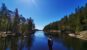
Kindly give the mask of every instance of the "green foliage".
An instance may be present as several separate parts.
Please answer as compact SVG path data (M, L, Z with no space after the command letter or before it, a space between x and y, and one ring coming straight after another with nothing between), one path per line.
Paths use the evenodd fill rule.
M18 9L15 9L15 12L13 12L7 9L8 8L4 5L6 4L2 4L2 6L0 10L0 31L10 31L16 33L20 33L18 32L22 33L29 32L27 31L32 30L32 32L35 28L35 24L33 23L33 19L29 18L27 21L22 15L19 15ZM12 14L13 14L13 15L12 16Z
M56 29L54 28L59 28L55 30L65 30L63 29L75 30L73 31L77 32L84 30L87 30L87 3L84 7L78 8L80 7L76 8L75 13L71 13L70 15L64 16L65 17L60 20L61 21L54 22L51 24L47 24L49 25L45 26L44 30L54 30ZM57 26L54 26L55 25Z

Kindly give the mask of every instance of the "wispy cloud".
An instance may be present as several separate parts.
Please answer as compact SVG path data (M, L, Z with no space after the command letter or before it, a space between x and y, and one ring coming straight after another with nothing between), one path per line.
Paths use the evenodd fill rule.
M38 6L36 2L36 0L16 0L19 2L26 5L31 5L32 6L33 5L37 7Z

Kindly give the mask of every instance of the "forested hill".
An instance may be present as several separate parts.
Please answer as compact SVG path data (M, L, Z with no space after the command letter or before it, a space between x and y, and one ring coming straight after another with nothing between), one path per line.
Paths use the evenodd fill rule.
M49 24L44 27L44 31L46 31L49 30L47 31L52 30L66 30L66 29L70 30L74 30L75 32L84 31L82 30L87 30L87 3L85 6L76 8L75 11L75 12L65 16L59 21L54 22Z
M19 14L19 12L17 8L16 7L15 11L12 11L8 9L4 3L3 3L1 7L0 8L0 32L7 32L20 33L27 33L31 32L35 30L35 25L33 19L31 17L26 19L26 18Z

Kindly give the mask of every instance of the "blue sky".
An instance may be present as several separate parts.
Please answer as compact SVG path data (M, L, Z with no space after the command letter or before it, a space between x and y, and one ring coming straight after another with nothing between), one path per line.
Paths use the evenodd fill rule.
M13 10L14 12L15 8L18 8L19 10L19 14L21 14L26 18L32 17L33 20L34 18L34 23L36 24L36 28L39 29L43 29L45 25L46 25L52 22L59 20L64 17L64 16L69 14L73 12L74 12L76 7L80 6L80 7L85 5L86 2L87 4L87 0L0 0L0 5L1 7L2 3L5 3L8 9Z

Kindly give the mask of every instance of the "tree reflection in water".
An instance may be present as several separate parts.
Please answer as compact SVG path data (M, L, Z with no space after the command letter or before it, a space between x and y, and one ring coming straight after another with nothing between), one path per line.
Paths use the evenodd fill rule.
M58 49L61 50L87 50L87 41L86 41L79 39L67 36L66 34L59 34L57 37L53 36L46 35L46 37L42 32L42 38L41 36L37 37L39 36L35 37L32 37L36 35L32 35L34 34L24 37L19 36L21 37L12 37L0 38L0 50L40 50L45 48L45 50L48 50L48 46L49 48L49 50L58 50ZM41 32L37 32L38 35L38 33L41 34ZM48 36L48 40L47 38Z
M6 46L5 38L1 39L3 38L0 38L0 50L5 50Z
M33 37L32 36L34 35L31 35L27 37L24 37L23 42L22 41L23 44L23 48L22 46L23 50L30 50L31 47L33 42Z
M52 35L53 39L56 38L58 39L58 43L60 41L67 49L68 50L87 50L87 41L86 40L82 40L74 37L71 37L64 33L45 33L45 34L48 38L50 34L58 34L55 36L56 35ZM51 40L48 39L48 42L49 50L52 50L52 47ZM55 47L57 47L56 45Z
M64 44L67 48L69 50L87 50L87 41L76 38L67 36L66 34L62 34L62 36L61 36Z
M32 36L34 35L30 35L26 37L12 37L0 38L0 50L30 50L31 46L32 46L33 38Z

